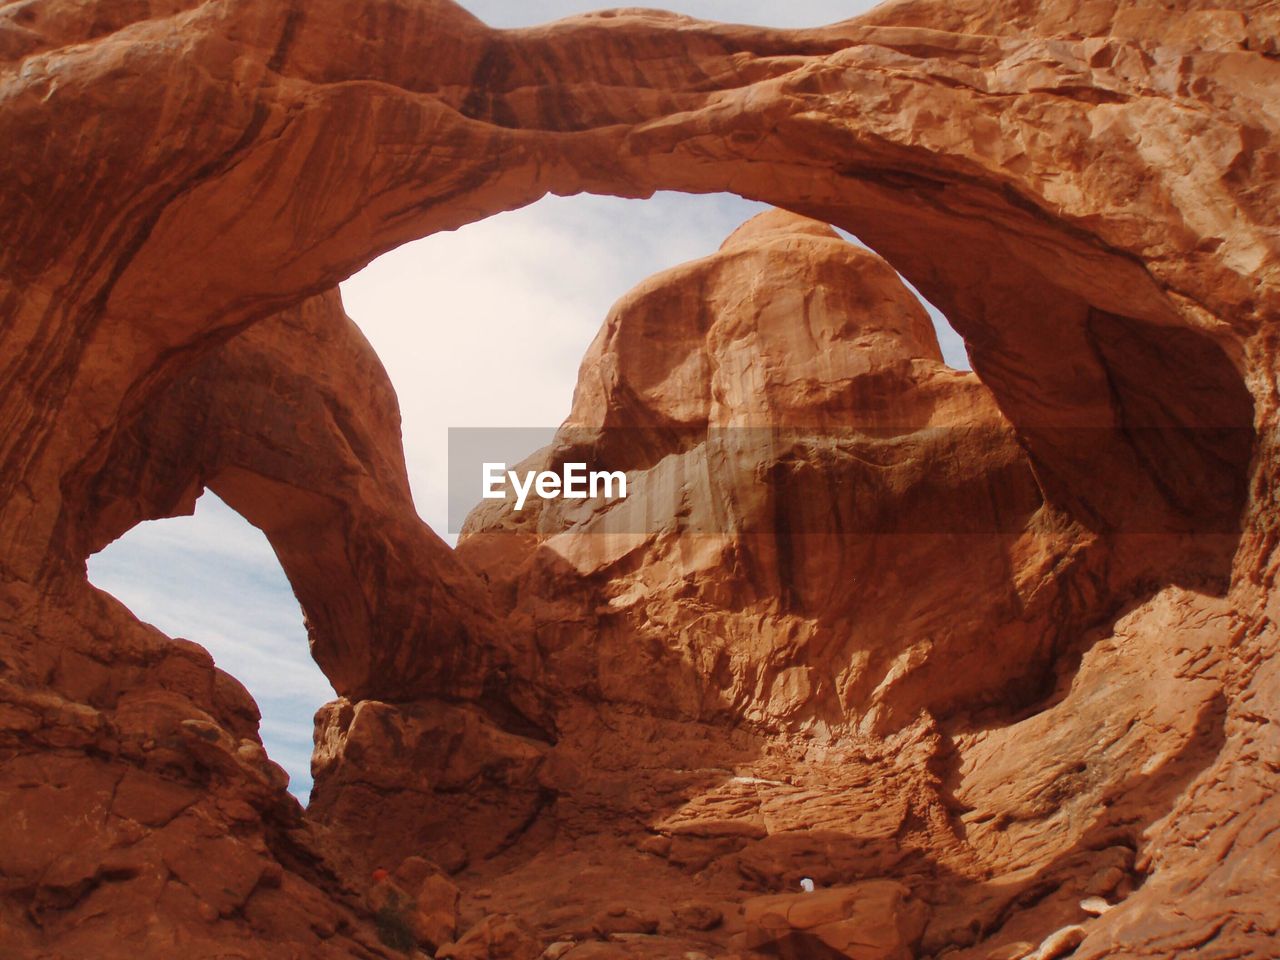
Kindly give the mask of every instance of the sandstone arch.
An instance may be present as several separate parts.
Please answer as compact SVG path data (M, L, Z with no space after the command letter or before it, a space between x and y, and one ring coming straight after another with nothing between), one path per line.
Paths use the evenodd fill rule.
M492 32L450 4L370 3L360 16L292 6L286 16L247 4L177 5L99 36L55 4L27 24L12 16L9 47L27 59L11 80L9 178L25 187L10 196L5 218L27 240L7 270L14 333L29 343L13 374L38 361L60 382L41 393L74 408L82 384L106 408L141 403L162 359L332 285L372 256L404 240L530 201L545 192L729 189L835 223L863 236L951 318L974 351L974 363L1016 424L1094 427L1117 419L1104 355L1090 349L1089 331L1108 328L1107 317L1128 317L1130 326L1182 327L1203 338L1208 392L1224 393L1222 409L1200 411L1204 426L1240 428L1246 402L1227 373L1243 360L1233 343L1273 307L1256 280L1268 273L1268 228L1234 201L1233 174L1250 154L1237 129L1261 108L1249 69L1269 69L1246 25L1234 50L1197 52L1232 96L1230 106L1206 117L1176 101L1177 68L1156 64L1139 41L1083 39L1065 48L1035 34L985 37L860 21L822 31L785 32L711 27L660 16L598 19L528 31ZM106 92L129 113L91 128L74 144L34 136L40 129L77 127ZM403 39L432 36L445 57L396 56L377 40L392 22ZM34 468L39 427L10 433L7 477ZM1042 447L1037 456L1072 489L1088 481L1076 454ZM1142 151L1173 157L1178 132L1201 167L1159 166ZM1189 185L1192 179L1213 189L1213 205L1247 212L1229 227ZM107 342L132 346L108 364L82 362ZM58 177L92 159L94 173L69 192ZM95 417L85 415L75 450L93 447ZM180 28L188 54L176 59L162 42ZM1105 518L1114 513L1099 491L1090 505ZM621 54L647 44L643 68ZM190 131L181 141L164 135L169 123ZM1164 144L1137 142L1159 128ZM936 255L960 247L967 260ZM1063 355L1076 367L1058 376Z
M54 0L8 4L0 16L0 217L14 239L0 255L0 522L7 800L23 805L47 847L4 837L5 914L20 947L84 949L98 933L74 920L85 904L117 916L139 895L164 904L162 926L117 939L131 957L193 929L207 953L230 941L304 944L340 956L377 954L311 833L254 741L251 703L200 654L151 632L83 583L82 558L136 520L176 509L208 482L269 531L334 639L347 631L401 630L384 648L321 646L316 655L344 694L460 694L467 703L396 711L334 708L326 763L380 742L367 730L425 728L498 744L476 777L511 788L516 829L568 781L542 771L547 704L523 686L525 648L508 650L482 589L428 534L405 520L399 463L360 451L352 436L386 436L385 405L352 433L335 421L318 442L351 476L298 476L298 463L264 464L261 433L209 450L153 416L162 397L212 397L270 326L324 313L336 281L395 244L556 193L728 190L851 229L946 312L969 346L974 367L1021 438L1049 501L1105 542L1105 577L1143 586L1096 650L1163 650L1161 682L1197 703L1197 723L1178 732L1177 769L1146 842L1153 876L1130 907L1099 921L1081 955L1187 950L1217 935L1261 952L1275 935L1274 919L1231 879L1234 869L1261 878L1274 848L1272 624L1276 286L1275 11L1268 5L1110 3L1041 7L901 2L827 29L774 32L635 11L518 31L491 31L446 0L381 0L341 5L222 0L89 5ZM1034 811L1036 801L965 782L965 765L985 749L958 730L951 786L984 811ZM388 546L446 588L390 604L399 582L368 580ZM354 558L333 544L315 560L296 528L320 515L374 551ZM1071 872L1058 825L1016 843L1014 857ZM901 828L943 831L952 814L924 777L904 791L922 799ZM1056 781L1107 808L1125 762L1102 758L1109 777L1084 783L1073 766ZM202 885L183 849L215 825L229 834L204 846L218 884ZM892 742L898 759L939 755L926 723ZM272 497L280 482L308 489L306 496ZM102 821L104 828L78 835L65 824ZM352 488L375 491L346 514ZM487 678L505 689L499 703L485 696ZM937 920L935 948L957 930ZM1166 650L1153 637L1190 638Z

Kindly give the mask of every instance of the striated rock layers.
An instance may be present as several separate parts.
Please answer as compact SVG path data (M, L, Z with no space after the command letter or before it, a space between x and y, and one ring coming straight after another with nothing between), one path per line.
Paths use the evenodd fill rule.
M12 957L571 957L1275 957L1280 673L1276 658L1278 225L1277 6L1109 1L1049 4L900 1L825 30L767 31L632 9L517 31L493 31L446 0L100 2L25 0L0 5L0 544L0 946ZM654 190L731 191L780 207L740 228L715 255L654 277L620 301L589 351L569 419L537 464L588 457L629 473L641 493L605 510L478 508L455 554L416 518L407 489L394 393L333 287L383 250L557 192L645 196ZM140 521L184 512L207 486L267 533L306 612L313 653L341 697L316 715L315 794L304 813L261 747L253 700L195 644L162 636L85 581L84 559ZM967 343L973 374L944 367L928 322L894 269L946 312ZM853 231L875 254L842 242L826 223Z

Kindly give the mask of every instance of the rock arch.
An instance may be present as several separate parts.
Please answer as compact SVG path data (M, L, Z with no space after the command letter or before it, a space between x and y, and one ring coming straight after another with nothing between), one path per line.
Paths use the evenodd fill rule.
M136 521L180 509L207 483L270 534L317 626L317 660L351 698L449 695L465 703L337 704L322 724L321 762L367 777L357 755L424 728L424 744L485 741L493 762L434 771L452 785L485 783L483 802L506 807L512 844L574 776L541 738L554 720L476 579L406 513L402 462L384 453L394 414L386 397L346 397L299 346L320 343L367 385L379 382L375 362L334 308L335 283L394 245L556 193L733 192L852 230L950 317L1054 507L1108 544L1102 577L1145 585L1086 666L1131 642L1157 652L1156 636L1187 642L1162 654L1160 680L1198 705L1187 730L1155 709L1141 735L1177 741L1139 819L1153 820L1141 907L1109 913L1081 948L1091 957L1184 947L1224 932L1252 948L1274 930L1230 876L1274 854L1275 801L1263 752L1274 753L1271 587L1275 565L1273 324L1277 311L1274 169L1275 14L1268 9L1114 2L1051 8L902 1L825 30L782 31L722 26L642 10L494 32L446 0L373 0L351 5L222 0L90 5L50 0L0 10L0 223L17 239L0 253L0 602L3 606L5 802L20 803L46 847L2 837L5 909L20 948L102 951L102 929L78 916L123 916L139 897L163 904L159 926L106 939L131 956L192 936L213 952L228 942L297 944L336 956L377 955L364 909L343 900L343 857L292 808L254 736L252 703L200 653L156 635L83 583L83 557ZM951 729L950 774L930 782L943 742L922 722L888 745L912 806L892 828L937 838L966 816L946 800L1037 820L1034 801L966 781L965 759L983 755L972 729ZM1088 843L1115 840L1107 784L1124 784L1125 759L1098 759L1084 746L1079 766L1040 769L1059 792L1097 801ZM1072 828L1054 820L1016 843L1014 862L1076 875ZM228 385L264 364L302 405L273 421L262 398ZM992 906L976 873L958 885L994 911L972 937L999 933L1013 906ZM763 837L738 862L757 871L790 842ZM682 812L664 811L667 854L689 838ZM933 948L964 937L935 904ZM320 523L344 532L320 550L299 530ZM734 782L704 786L706 804L737 803ZM734 731L725 756L750 757L761 745ZM426 571L431 591L400 589L405 568ZM646 736L667 736L666 717L645 716ZM1150 920L1176 898L1177 919ZM204 438L174 427L208 421ZM1208 853L1182 841L1211 836ZM1099 763L1118 779L1086 776Z

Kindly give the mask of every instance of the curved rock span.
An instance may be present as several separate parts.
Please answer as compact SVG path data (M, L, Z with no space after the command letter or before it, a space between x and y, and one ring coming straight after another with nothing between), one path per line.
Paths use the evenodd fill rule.
M771 31L631 9L516 31L492 30L447 0L98 2L25 0L0 6L0 383L0 941L13 957L735 957L940 958L1275 957L1280 689L1273 583L1277 566L1278 48L1275 4L897 2L823 30ZM779 208L742 226L714 255L651 278L616 304L585 358L570 418L531 468L587 457L626 473L638 492L606 508L478 506L455 552L419 521L408 492L394 391L337 297L335 283L396 244L560 192L647 196L656 189L734 192ZM315 794L304 812L260 744L255 703L197 644L165 637L85 581L85 558L141 521L187 512L206 487L267 533L306 613L313 654L341 697L316 714ZM973 373L944 366L927 318L899 275L940 307L965 339Z

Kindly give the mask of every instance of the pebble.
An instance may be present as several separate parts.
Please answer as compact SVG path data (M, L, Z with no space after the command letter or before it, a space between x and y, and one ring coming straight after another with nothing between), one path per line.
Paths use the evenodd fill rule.
M1096 896L1091 896L1080 901L1080 907L1084 911L1095 916L1100 916L1108 911L1114 906L1103 898Z
M1086 933L1085 927L1078 925L1072 925L1058 930L1043 940L1037 952L1033 955L1035 960L1053 960L1070 952L1084 940Z

